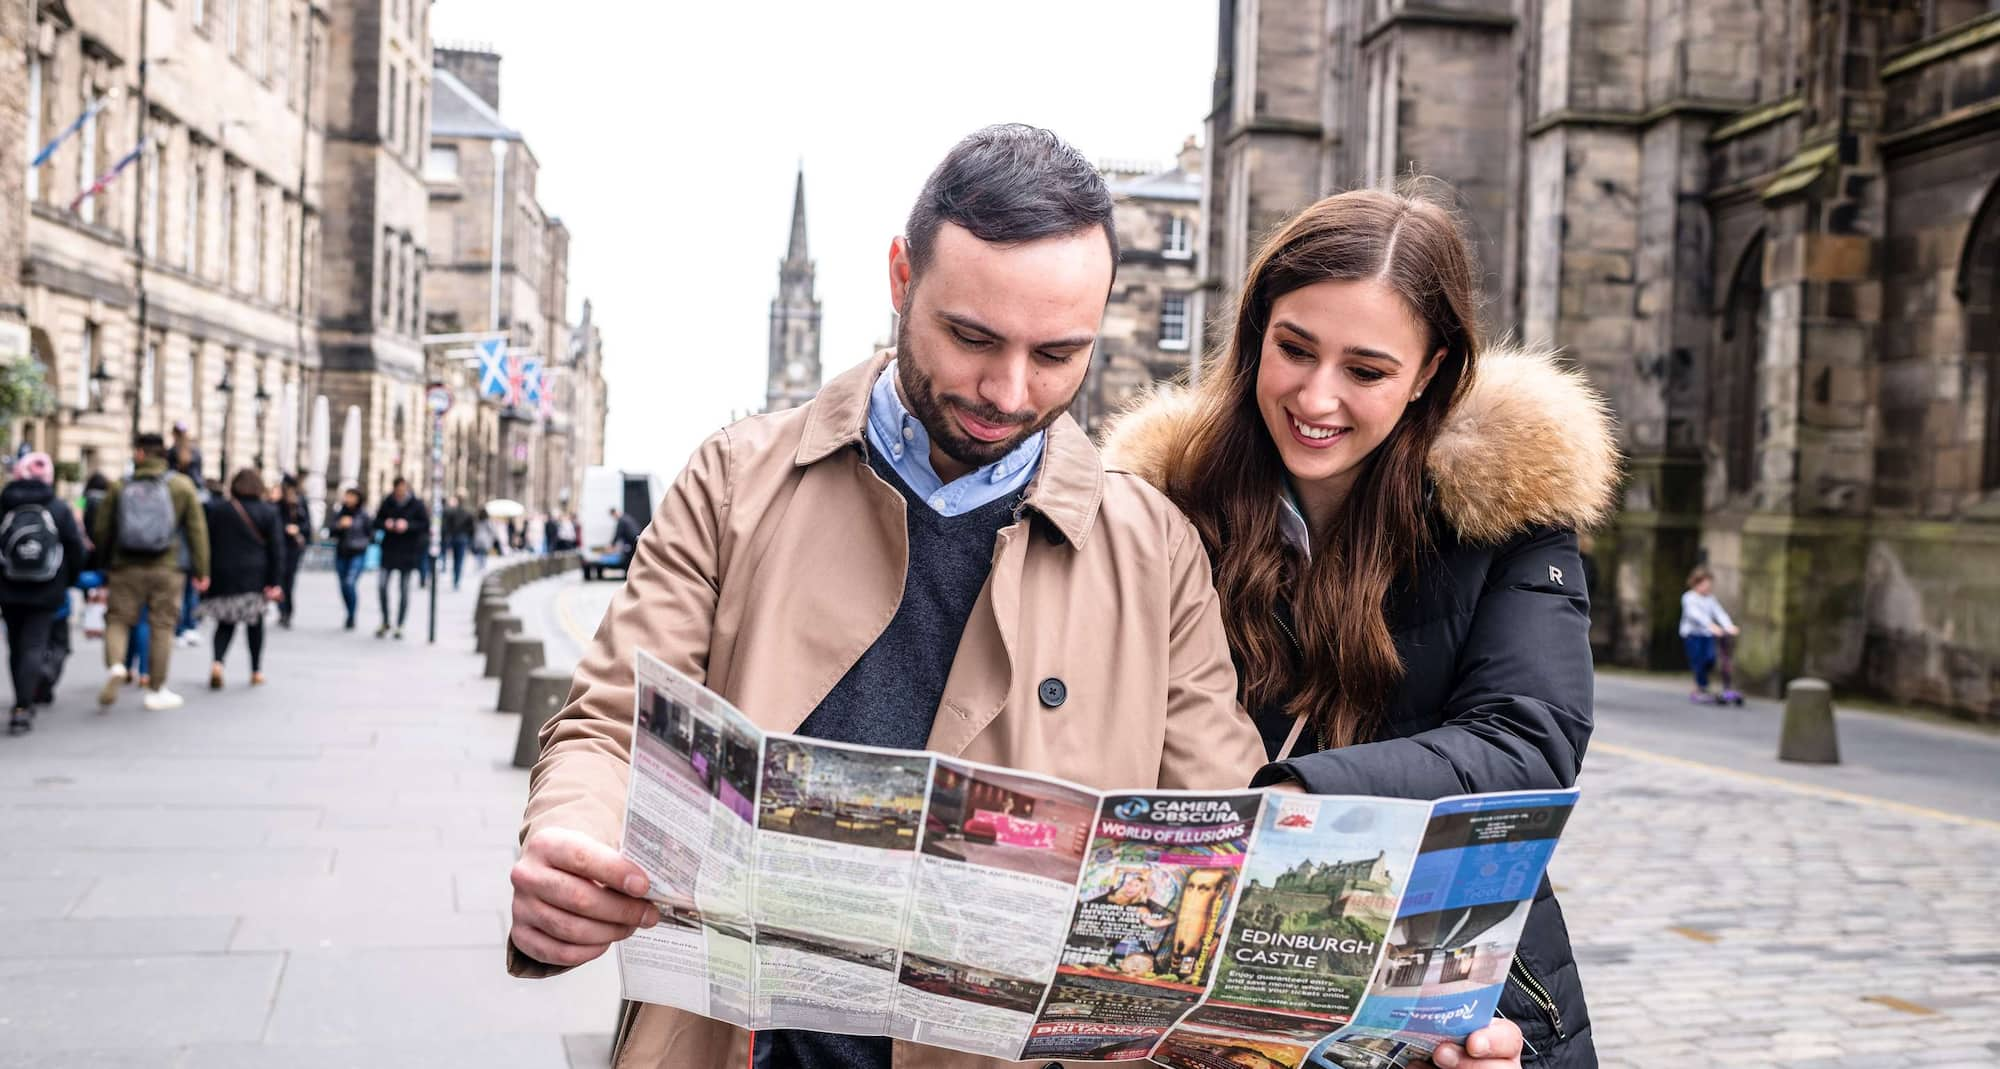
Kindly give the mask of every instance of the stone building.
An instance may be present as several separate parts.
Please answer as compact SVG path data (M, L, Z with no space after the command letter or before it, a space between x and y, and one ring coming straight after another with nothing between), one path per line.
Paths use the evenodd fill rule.
M569 231L545 211L535 193L539 163L522 134L500 118L499 56L487 48L437 48L428 163L430 259L425 279L426 324L432 335L502 332L515 356L537 360L548 373L549 402L510 405L479 396L477 367L460 356L466 349L456 341L433 347L432 376L451 386L458 403L447 417L447 486L477 499L504 497L523 502L531 512L562 511L580 496L582 471L602 449L603 386L594 324L589 346L579 350L567 319ZM586 443L579 449L578 427L587 418Z
M0 165L0 364L31 360L32 352L21 274L22 256L26 245L28 209L24 192L25 168ZM27 48L0 48L0 159L28 161L41 146L27 144L28 120L26 65ZM33 26L33 0L0 0L0 42L28 42Z
M787 253L779 268L779 287L770 307L766 412L798 406L811 398L821 385L820 344L821 305L814 292L815 266L808 253L802 167L797 176Z
M20 192L27 210L19 278L35 357L42 363L55 396L54 411L19 431L55 456L66 484L95 469L117 474L127 460L132 433L186 424L204 448L210 477L249 464L276 475L280 414L298 415L320 382L317 312L324 123L335 12L317 0L161 4L144 0L36 0L30 20L7 19L3 75L24 55L25 145L40 146L88 115L41 167L28 167Z
M1111 161L1099 166L1114 197L1114 221L1120 244L1118 271L1087 378L1071 412L1092 433L1155 380L1189 380L1205 303L1195 256L1199 245L1202 149L1189 137L1170 167Z
M2000 7L1989 0L1796 0L1758 5L1700 0L1665 6L1629 0L1444 0L1438 3L1223 0L1209 142L1204 289L1224 308L1259 236L1317 196L1418 171L1450 181L1481 256L1488 332L1556 343L1589 372L1620 414L1628 474L1620 517L1594 539L1596 637L1603 654L1626 664L1677 665L1677 601L1687 569L1705 560L1743 629L1737 664L1752 688L1768 693L1800 673L1989 718L2000 716L2000 249Z
M428 0L358 0L345 4L331 41L331 68L336 74L327 102L324 166L329 217L321 245L319 319L323 372L320 386L338 420L353 405L362 412L360 488L371 502L386 493L396 476L408 476L418 488L429 485L428 416L424 400L427 372L422 342L428 194L422 171L426 158L431 73Z

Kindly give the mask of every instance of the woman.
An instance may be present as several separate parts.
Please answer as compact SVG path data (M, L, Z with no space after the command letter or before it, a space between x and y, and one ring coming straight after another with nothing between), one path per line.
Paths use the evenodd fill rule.
M202 617L216 621L209 688L220 691L224 684L224 662L238 625L244 627L251 664L251 686L262 685L266 680L261 670L266 604L280 599L284 564L284 535L278 509L266 499L265 485L256 470L244 468L230 480L227 495L214 495L204 506L210 539L211 583L197 610Z
M89 552L73 510L53 492L53 464L48 454L36 452L23 456L13 467L13 480L0 490L0 616L5 622L14 699L7 728L9 735L20 735L32 730L36 693L44 677L47 655L59 610L66 604L68 587L77 579Z
M310 540L311 522L295 478L287 475L282 481L275 505L282 525L283 545L279 625L286 630L291 629L295 606L294 596L297 573Z
M1618 462L1604 405L1549 354L1481 348L1472 257L1450 213L1425 199L1361 190L1321 200L1268 239L1246 279L1228 353L1194 396L1155 396L1112 429L1106 462L1152 479L1191 517L1208 548L1244 702L1253 713L1273 760L1256 781L1319 792L1420 798L1573 785L1591 728L1592 678L1587 599L1575 535L1607 514ZM1572 1067L1596 1065L1586 1008L1561 914L1545 879L1531 908L1499 1010L1520 1028L1525 1065ZM1437 1056L1439 1066L1478 1064L1454 1049Z
M354 486L343 490L341 506L327 524L327 534L336 542L335 553L336 572L345 609L344 630L355 630L358 605L358 582L366 564L367 551L373 540L373 517L364 505L360 490Z

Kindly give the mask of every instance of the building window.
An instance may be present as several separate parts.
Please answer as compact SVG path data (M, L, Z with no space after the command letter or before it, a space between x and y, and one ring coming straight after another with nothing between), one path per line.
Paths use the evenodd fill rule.
M261 77L268 77L270 73L268 39L269 35L268 16L269 0L252 0L251 44L252 52L251 69Z
M143 409L155 401L156 379L157 342L150 336L143 346L137 382L136 406Z
M220 265L222 269L222 281L225 287L234 287L238 279L237 246L235 229L235 190L236 180L233 167L225 158L220 193L219 234L222 250Z
M94 182L97 172L93 170L97 161L98 127L101 111L86 119L79 132L80 144L78 193L86 192ZM96 197L87 197L81 202L80 215L84 222L88 223L96 221ZM96 87L86 85L83 104L87 109L100 93Z
M193 27L200 32L207 32L208 12L208 6L206 0L192 0L190 7L190 16Z
M1168 293L1161 297L1159 328L1159 348L1171 350L1183 350L1189 346L1189 332L1188 295L1179 293Z
M459 179L459 149L453 145L433 145L427 154L426 177L432 180L453 181Z
M100 409L99 380L96 375L99 346L99 326L95 322L85 321L82 332L79 373L76 382L75 399L78 410L96 411Z
M380 305L379 319L385 324L390 321L393 313L393 282L395 275L395 236L393 231L385 230L382 235L383 247L381 272L378 282Z
M182 257L182 269L191 273L197 273L202 265L199 258L202 201L205 195L205 179L200 154L202 150L198 143L190 141L188 150L190 159L190 171L186 194Z
M161 179L160 170L161 156L158 139L147 141L142 154L144 210L145 217L142 223L142 243L141 254L148 259L159 260L161 251L159 245L161 230Z
M1179 215L1169 216L1165 233L1163 252L1169 258L1185 259L1191 257L1191 228L1186 217Z
M239 0L227 0L224 12L226 22L224 38L226 51L233 58L240 57L240 19Z
M27 84L26 145L30 161L25 178L25 190L29 202L38 201L40 190L38 168L33 165L33 157L43 147L42 120L44 66L38 50L30 47L28 58Z
M1732 280L1723 319L1723 337L1710 381L1711 445L1723 460L1724 486L1731 495L1748 492L1754 487L1761 407L1759 370L1766 332L1763 274L1763 237L1760 233L1752 242Z
M388 72L387 106L383 140L385 144L393 145L397 142L396 123L398 111L398 70L394 67L389 67Z
M250 273L249 287L252 296L260 299L265 296L267 275L264 235L267 229L267 199L264 184L261 180L252 179L252 200L249 214L251 222Z

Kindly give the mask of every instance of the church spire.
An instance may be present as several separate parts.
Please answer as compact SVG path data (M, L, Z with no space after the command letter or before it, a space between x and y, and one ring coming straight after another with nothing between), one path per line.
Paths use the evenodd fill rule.
M801 161L797 173L790 236L786 262L788 266L803 265L808 262L804 188L803 183L803 166Z

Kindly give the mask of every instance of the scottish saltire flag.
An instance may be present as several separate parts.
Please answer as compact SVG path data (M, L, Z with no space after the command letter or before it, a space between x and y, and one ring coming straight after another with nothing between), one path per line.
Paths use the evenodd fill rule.
M522 396L522 404L539 405L544 391L542 360L537 357L524 357L521 362Z
M31 162L31 167L38 168L43 165L64 142L78 131L107 104L108 97L100 96L91 102L81 114L68 126L59 133L38 152Z
M146 145L146 139L142 139L134 148L118 161L89 187L80 193L71 203L68 210L72 213L77 212L84 202L104 190L128 167L139 157Z
M510 396L510 361L506 352L506 338L499 337L482 340L475 345L480 367L480 379L479 390L482 395L505 399Z

